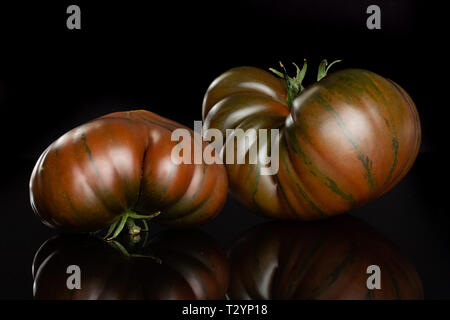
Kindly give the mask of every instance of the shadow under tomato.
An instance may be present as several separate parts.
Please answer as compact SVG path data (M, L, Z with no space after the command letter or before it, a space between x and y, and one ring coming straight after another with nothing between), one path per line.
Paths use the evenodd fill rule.
M32 268L34 282L33 293L35 299L182 299L221 299L225 297L229 279L229 266L225 250L213 239L206 234L196 230L187 231L168 231L160 233L149 241L148 245L142 245L142 241L136 244L131 241L107 242L99 238L89 236L63 235L54 237L46 241L39 249L35 255ZM81 289L67 289L67 279L72 275L66 271L71 264L80 267Z
M228 296L231 299L423 299L422 283L413 265L401 251L370 226L356 218L346 215L324 221L300 223L271 222L260 224L250 229L235 243L230 252L231 274ZM372 265L380 266L380 289L368 289L367 282L372 283L373 270L368 273L367 268Z

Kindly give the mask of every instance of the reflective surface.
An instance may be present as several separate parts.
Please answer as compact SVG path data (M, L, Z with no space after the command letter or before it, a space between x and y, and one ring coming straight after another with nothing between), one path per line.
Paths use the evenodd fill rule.
M60 236L49 239L40 248L34 257L32 269L34 281L33 294L36 299L185 299L222 299L225 295L229 278L229 268L225 250L213 239L201 231L186 231L174 232L168 231L159 234L150 240L137 237L131 240L127 234L122 241L107 241L91 236ZM68 266L77 266L75 271Z
M230 256L232 274L228 296L232 299L356 299L423 299L422 283L413 265L396 246L385 239L367 224L351 216L343 215L326 221L297 223L273 222L257 225L246 232L232 248Z
M398 186L381 198L350 213L374 228L376 233L397 247L399 252L403 253L416 269L423 285L424 299L441 298L449 298L447 288L450 284L450 276L447 271L450 267L448 228L450 224L445 208L443 190L430 187L439 167L439 159L430 153L420 154L412 170ZM1 192L3 208L3 230L0 240L3 253L0 266L1 281L0 298L33 299L33 277L31 268L35 254L46 240L55 236L57 233L43 225L34 215L29 204L27 182L33 165L32 161L16 162L15 168L10 177L6 176ZM250 229L268 221L251 213L229 197L223 210L216 219L200 228L211 242L218 242L220 246L229 252L243 235ZM150 237L158 239L165 230L155 224L150 226ZM60 266L64 277L54 283L61 281L63 286L69 275L65 273L67 266ZM92 265L105 263L92 258ZM104 266L102 271L110 270L111 266ZM189 240L183 238L182 243ZM348 290L344 286L343 291Z
M33 297L37 299L223 299L228 288L227 296L231 299L423 299L422 283L413 265L402 251L363 221L348 215L317 222L270 222L257 224L246 231L232 246L228 260L225 250L213 238L198 230L182 231L163 231L152 237L147 232L137 236L124 235L115 241L105 241L102 237L89 235L59 235L46 240L34 256L32 267L33 283ZM367 270L375 267L378 271ZM376 287L369 289L370 283Z

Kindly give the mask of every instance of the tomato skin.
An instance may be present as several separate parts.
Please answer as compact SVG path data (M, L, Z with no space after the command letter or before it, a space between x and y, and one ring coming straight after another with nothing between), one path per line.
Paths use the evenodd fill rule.
M188 128L145 110L114 113L87 123L68 132L49 146L41 156L35 166L30 181L30 197L32 206L35 212L47 226L67 231L80 232L96 231L109 225L126 213L132 211L142 215L147 215L159 211L163 212L154 220L164 225L178 227L190 226L201 223L216 216L225 202L228 185L225 169L222 164L175 164L171 159L172 148L179 142L171 141L171 132L178 128Z
M46 241L36 253L33 262L33 294L35 299L42 300L108 300L149 299L153 300L190 299L223 299L229 283L229 265L225 250L213 239L205 233L193 230L167 231L157 235L144 250L153 257L142 257L145 253L140 253L141 256L126 256L106 242L100 239L84 235L67 235L57 236ZM68 265L78 265L81 271L81 290L68 290L66 283L69 276L66 272ZM154 258L161 259L161 263L157 263Z
M273 299L304 300L329 299L333 300L392 299L423 299L422 283L412 263L395 245L385 239L370 226L355 218L345 214L341 216L314 222L269 222L258 225L245 232L233 246L230 252L231 274L228 294L231 299ZM367 280L374 272L366 273L369 265L376 265L380 267L381 288L372 290L367 289Z
M418 154L421 140L420 120L413 101L403 89L392 81L369 71L358 69L342 70L328 75L320 81L308 87L294 100L291 109L286 102L286 86L283 81L263 70L251 67L237 67L226 72L215 80L208 89L203 102L203 117L206 129L215 128L225 133L227 129L280 129L279 154L279 169L277 174L264 176L260 174L261 164L226 164L231 191L239 200L254 211L269 217L290 220L308 220L321 219L348 211L380 196L397 184L411 168Z

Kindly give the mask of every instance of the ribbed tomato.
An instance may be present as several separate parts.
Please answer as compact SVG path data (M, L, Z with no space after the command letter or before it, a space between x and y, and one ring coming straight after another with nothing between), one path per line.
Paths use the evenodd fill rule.
M140 228L132 220L151 218L160 212L162 213L153 219L164 225L180 227L201 223L213 217L221 210L226 198L228 183L224 166L220 164L177 164L171 160L171 152L178 142L171 140L171 133L178 128L188 129L193 137L193 131L179 124L147 111L137 111L113 113L80 126L70 131L50 145L40 157L33 171L30 182L30 196L33 209L46 225L63 230L85 232L98 230L110 225L110 231L115 238L126 223L131 232L139 232Z
M374 229L357 219L347 215L331 218L332 219L316 222L271 222L259 225L246 232L231 249L231 275L228 295L232 299L366 299L424 299L421 281L413 265L397 247L385 239ZM380 276L379 287L369 289L367 283L377 286L375 276ZM379 273L375 274L369 266L379 266Z
M416 108L411 98L399 85L370 71L358 69L342 70L328 75L303 90L300 77L304 76L306 65L297 74L297 78L289 78L286 74L287 83L265 71L254 67L240 67L229 70L212 82L204 98L203 107L204 129L217 128L225 135L226 129L279 129L279 171L273 175L261 175L261 169L267 164L226 164L231 192L247 206L269 217L306 220L318 219L342 213L378 197L389 190L403 178L411 167L418 153L421 140L420 122ZM258 142L259 154L270 154L270 135L267 144ZM236 148L248 154L250 146L237 145Z
M147 247L135 249L137 253L126 250L127 243L106 242L94 237L69 235L55 237L45 242L36 254L33 263L33 293L35 299L106 300L119 299L223 299L227 290L229 278L229 266L225 250L211 237L198 231L185 230L187 231L167 231L151 240ZM80 289L68 289L67 282L70 275L66 272L69 265L77 265L80 269Z

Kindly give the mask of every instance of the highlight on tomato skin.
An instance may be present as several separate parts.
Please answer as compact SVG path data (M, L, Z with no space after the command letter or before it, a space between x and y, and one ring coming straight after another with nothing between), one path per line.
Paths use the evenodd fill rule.
M190 300L224 299L229 281L229 264L226 253L217 241L199 230L167 230L146 241L142 237L136 244L131 235L121 233L120 240L106 241L100 238L87 235L61 235L51 238L44 243L35 254L32 267L33 279L33 298L39 300ZM67 273L67 268L72 265L78 266L80 289L69 289L67 285L68 278L76 273Z
M216 216L222 208L226 199L228 184L226 172L222 164L205 164L185 163L177 164L171 161L171 151L178 142L170 140L172 132L179 128L187 129L193 135L193 131L182 125L145 110L117 112L91 121L68 132L53 143L44 151L35 165L30 181L30 200L34 211L46 225L60 230L72 232L94 232L109 226L108 235L111 239L117 237L123 228L127 227L130 233L138 233L142 229L148 229L147 221L151 219L163 225L178 228L193 226L204 222Z
M418 154L421 142L421 127L418 113L413 101L406 91L393 81L368 70L358 69L345 69L327 74L331 65L324 61L319 66L318 81L308 86L302 83L306 70L306 61L301 69L296 65L297 74L291 78L282 64L283 72L271 69L274 74L259 68L247 66L233 68L225 72L213 81L204 96L202 113L205 129L215 128L223 132L230 129L254 130L279 129L279 170L273 175L260 174L267 165L263 163L249 164L226 164L231 194L253 212L272 218L283 220L317 220L344 213L379 197L393 188L410 170ZM249 156L251 146L238 146ZM269 153L268 142L261 152ZM225 142L222 152L226 153L227 148Z
M228 296L232 300L247 299L324 300L407 299L423 299L423 292L421 280L414 266L401 250L371 227L358 219L346 214L325 220L309 222L270 222L260 224L246 231L236 242L230 250L231 275ZM367 268L371 266L379 267L379 288L373 287L369 288L367 283L374 284L370 278L374 273Z

